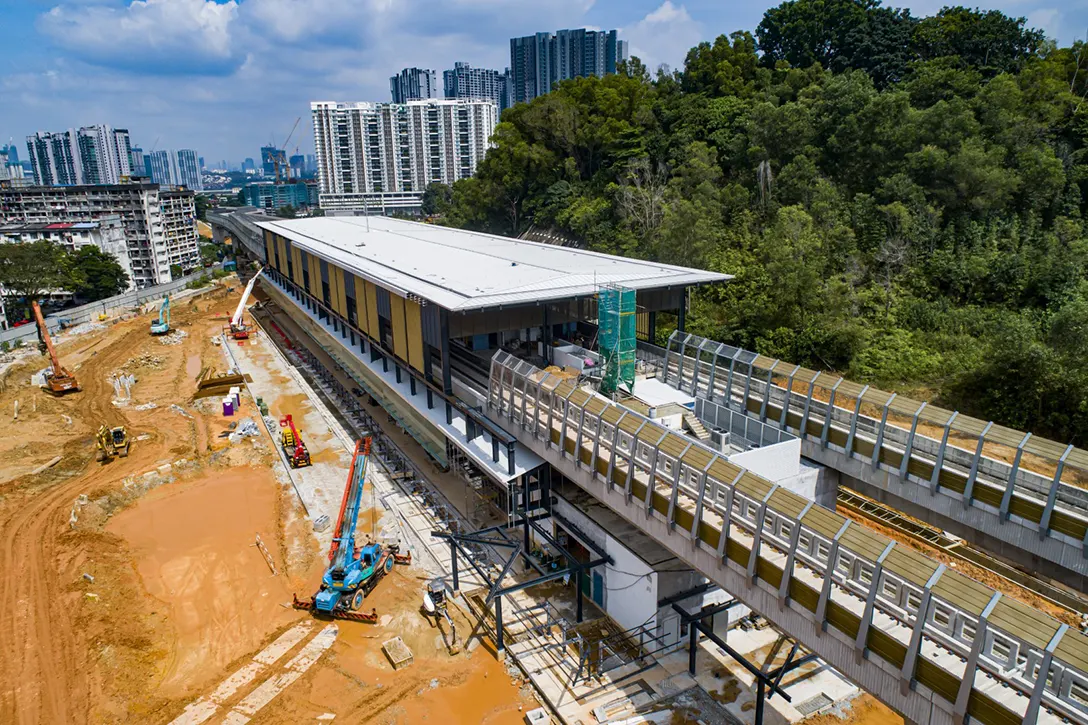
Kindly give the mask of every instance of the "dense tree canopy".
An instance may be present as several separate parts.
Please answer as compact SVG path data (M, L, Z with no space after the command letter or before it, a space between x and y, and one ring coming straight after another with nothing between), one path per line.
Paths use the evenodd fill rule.
M1088 58L1083 45L1060 49L1020 19L956 6L921 20L872 0L792 0L768 11L756 31L724 35L690 50L683 70L651 77L635 58L616 75L567 81L549 94L506 111L475 177L456 183L444 208L446 223L516 236L532 225L558 230L596 250L714 269L736 275L734 282L697 292L688 327L713 338L754 348L768 355L843 373L1064 440L1088 441L1088 239L1083 224L1088 205Z

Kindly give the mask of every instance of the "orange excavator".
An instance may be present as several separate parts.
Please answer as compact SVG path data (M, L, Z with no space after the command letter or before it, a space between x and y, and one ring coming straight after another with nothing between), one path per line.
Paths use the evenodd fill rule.
M45 382L41 388L52 394L58 396L71 392L79 392L81 389L76 378L61 365L54 347L38 302L32 300L32 306L39 332L39 348L43 354L48 353L51 361L51 368L45 372Z

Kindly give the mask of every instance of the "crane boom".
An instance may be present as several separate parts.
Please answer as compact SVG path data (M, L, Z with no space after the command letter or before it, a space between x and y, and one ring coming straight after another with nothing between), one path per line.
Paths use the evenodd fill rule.
M357 525L366 478L366 470L370 453L371 441L369 437L357 442L340 511L330 547L329 554L331 569L345 569L355 552L355 530Z
M246 287L236 310L231 320L231 325L239 328L242 324L242 318L246 304L254 286L263 269L262 267L250 280Z

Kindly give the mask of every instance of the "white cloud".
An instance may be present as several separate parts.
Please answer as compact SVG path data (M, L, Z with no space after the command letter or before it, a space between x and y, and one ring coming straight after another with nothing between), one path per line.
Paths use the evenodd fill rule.
M684 5L675 6L671 0L667 0L632 26L620 30L621 37L626 38L630 44L630 54L639 57L651 71L661 64L666 64L673 68L681 68L688 51L704 39L702 26L690 16Z
M125 7L98 5L60 5L41 16L37 24L39 30L51 38L55 44L81 59L101 65L157 73L202 73L227 72L236 66L230 29L239 9L235 0L220 4L211 0L136 0Z
M1062 25L1062 16L1061 12L1054 8L1039 8L1034 10L1027 15L1027 26L1039 29L1044 31L1048 38L1058 38L1060 34L1066 30Z

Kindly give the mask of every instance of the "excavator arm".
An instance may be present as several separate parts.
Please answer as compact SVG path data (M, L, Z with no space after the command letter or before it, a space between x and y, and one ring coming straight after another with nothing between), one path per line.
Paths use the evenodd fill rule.
M64 372L60 365L58 357L50 336L40 306L36 300L31 303L38 329L40 341L44 344L50 358L52 370L54 376L63 376Z

